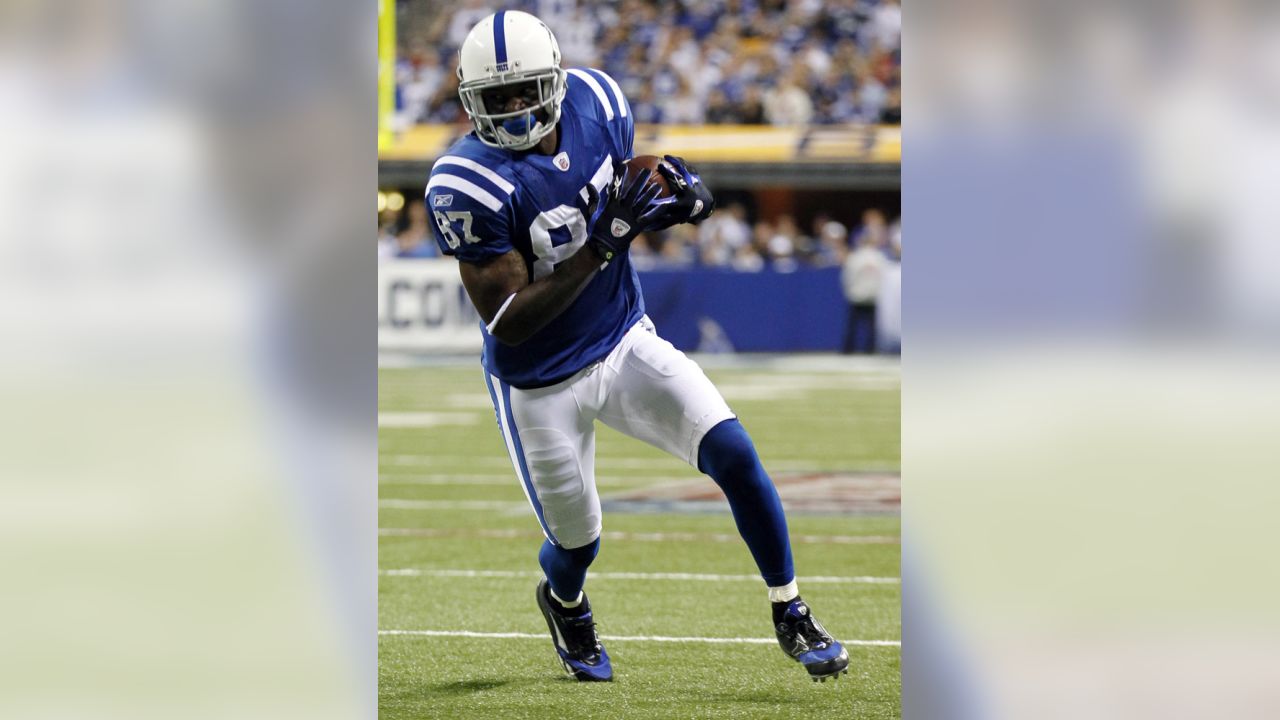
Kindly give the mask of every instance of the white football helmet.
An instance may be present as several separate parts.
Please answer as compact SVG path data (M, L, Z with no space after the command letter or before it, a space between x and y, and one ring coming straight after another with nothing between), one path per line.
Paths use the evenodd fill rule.
M488 145L513 150L529 150L553 130L559 119L566 88L566 73L560 66L561 56L557 41L548 26L532 15L518 11L501 11L482 20L471 30L460 48L458 70L460 99L480 139ZM487 108L482 96L485 90L532 81L537 83L539 98L537 105L511 113L503 113L501 108ZM545 111L545 122L538 120L534 114Z

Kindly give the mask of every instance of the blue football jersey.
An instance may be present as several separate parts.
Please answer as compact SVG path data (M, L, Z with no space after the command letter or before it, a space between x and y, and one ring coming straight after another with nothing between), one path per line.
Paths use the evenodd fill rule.
M580 249L589 237L591 219L582 213L590 182L602 193L613 176L613 163L632 157L634 126L627 102L615 81L599 70L570 69L558 129L557 152L549 157L532 151L516 152L487 146L472 133L455 142L434 164L426 192L427 210L433 214L435 237L443 253L474 264L516 250L523 257L531 283L542 278ZM519 346L503 345L485 330L482 362L488 371L517 388L543 387L561 381L607 355L645 312L639 282L628 256L622 255L597 274L564 312Z

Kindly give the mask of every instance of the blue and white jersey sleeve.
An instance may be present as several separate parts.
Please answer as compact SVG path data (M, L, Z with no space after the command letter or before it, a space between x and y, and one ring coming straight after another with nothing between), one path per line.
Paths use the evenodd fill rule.
M568 92L589 98L583 105L593 108L595 117L607 127L611 138L616 144L616 149L621 155L620 159L631 158L633 153L634 135L634 119L626 99L619 85L612 77L599 69L568 69Z
M515 188L509 180L473 159L458 155L445 155L435 162L427 187L426 198L427 211L431 214L434 234L441 251L464 262L478 263L512 251L510 197Z

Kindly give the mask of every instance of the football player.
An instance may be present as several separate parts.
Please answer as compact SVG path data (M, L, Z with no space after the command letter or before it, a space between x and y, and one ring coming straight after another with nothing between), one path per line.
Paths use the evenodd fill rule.
M600 547L601 513L594 468L596 420L664 450L711 476L728 497L735 521L767 585L779 644L817 680L847 671L848 652L825 631L799 596L782 505L746 431L698 365L657 335L645 312L641 289L627 252L635 236L684 222L698 223L714 211L714 198L690 165L670 155L659 169L673 193L660 199L648 169L627 173L623 161L632 157L634 126L627 102L615 80L595 69L561 69L559 47L549 27L528 13L504 10L481 20L470 32L460 50L459 95L474 128L434 163L425 196L441 251L458 259L461 279L483 322L482 365L503 441L546 538L538 555L545 575L535 595L565 670L581 681L612 679L611 662L596 632L591 607L583 591L587 570Z

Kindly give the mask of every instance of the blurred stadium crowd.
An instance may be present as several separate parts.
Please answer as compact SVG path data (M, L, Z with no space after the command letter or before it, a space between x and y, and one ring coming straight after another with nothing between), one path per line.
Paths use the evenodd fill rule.
M473 24L498 9L521 9L539 16L556 32L566 67L596 67L610 74L625 92L639 123L804 125L809 124L874 123L899 124L901 115L900 70L901 9L899 0L681 0L669 3L649 0L606 0L587 4L569 0L520 0L498 4L485 0L398 0L397 21L400 31L396 91L397 125L466 122L457 95L456 62L458 48Z
M792 215L782 214L771 220L749 221L747 208L740 202L729 202L701 225L677 225L668 230L639 236L629 252L638 270L704 268L716 268L752 272L768 269L785 272L807 267L814 268L842 266L861 250L870 249L887 261L899 262L901 257L901 222L896 218L890 223L884 213L875 209L865 211L858 226L851 229L824 213L819 213L804 227ZM421 199L413 198L405 202L401 199L379 213L378 259L439 257L441 252L432 234L431 220Z

